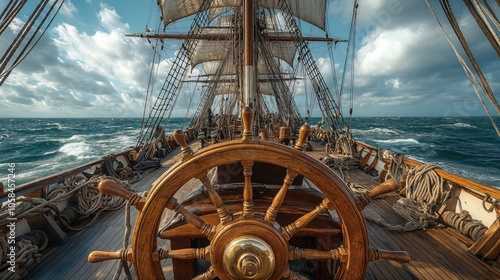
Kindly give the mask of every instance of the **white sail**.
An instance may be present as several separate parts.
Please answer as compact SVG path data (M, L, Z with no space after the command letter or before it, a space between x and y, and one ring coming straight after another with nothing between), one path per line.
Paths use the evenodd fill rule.
M288 0L293 15L324 30L325 28L325 22L326 0L311 0L307 1L301 0ZM164 22L166 27L173 22L196 13L199 12L202 0L158 0L158 3L162 12ZM234 7L241 6L242 0L213 0L212 8L227 7ZM258 2L260 6L267 8L273 8L278 7L278 0L260 0Z
M231 60L226 64L231 65L235 65L232 58L235 57L234 52L235 48L234 47L232 41L199 41L191 57L191 65L193 68L197 65L201 63L213 61L219 61L227 58ZM281 59L292 66L296 53L296 48L293 42L270 42L269 47L273 57Z

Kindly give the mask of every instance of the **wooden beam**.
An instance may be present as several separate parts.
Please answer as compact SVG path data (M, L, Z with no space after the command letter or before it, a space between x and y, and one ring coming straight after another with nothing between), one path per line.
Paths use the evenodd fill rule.
M162 34L140 33L135 33L133 34L127 34L126 37L135 37L153 39L170 39L185 40L189 38L197 40L216 41L226 41L233 40L234 36L233 34L199 34L188 37L188 34ZM315 37L302 37L303 41L316 42L332 42L336 43L343 42L347 42L347 40L337 38ZM265 41L278 42L291 42L295 41L295 38L288 36L264 35Z

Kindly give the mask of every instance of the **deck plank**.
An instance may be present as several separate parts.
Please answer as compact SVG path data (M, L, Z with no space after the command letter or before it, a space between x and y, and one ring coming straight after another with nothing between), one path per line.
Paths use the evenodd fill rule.
M110 261L94 264L87 262L87 257L91 252L96 250L109 251L115 251L121 249L123 242L124 230L124 210L123 208L116 211L103 213L101 217L95 224L84 230L71 234L62 244L51 250L50 254L43 258L41 262L31 268L26 278L30 279L112 279L118 261ZM149 190L152 184L175 160L167 162L160 168L149 173L140 181L132 185L132 189L139 192ZM132 206L131 215L132 227L138 212Z
M449 232L457 230L450 228L434 228L409 232L398 232L390 230L373 222L368 219L367 224L371 245L382 249L393 250L404 250L408 252L413 260L409 263L392 265L398 270L399 275L398 279L500 279L500 270L484 262L467 252L467 246L458 241L451 243L449 238L456 238ZM402 221L392 209L393 205L399 197L397 194L390 194L381 199L377 199L365 208L364 213L365 217L373 216L378 217L382 215L392 224ZM385 266L388 261L380 261L369 264L366 279L392 279L394 271ZM360 170L350 170L350 178L370 189L377 185L370 175L366 174ZM458 246L455 244L463 244Z

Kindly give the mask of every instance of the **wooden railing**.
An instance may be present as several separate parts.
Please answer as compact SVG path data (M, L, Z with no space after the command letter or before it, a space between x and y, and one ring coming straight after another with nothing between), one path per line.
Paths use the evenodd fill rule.
M463 177L455 174L450 173L441 169L435 169L436 173L441 177L449 181L457 184L467 189L483 194L492 196L494 198L500 198L500 189L495 188ZM414 167L424 164L422 162L404 157L404 164L409 166ZM366 149L380 149L362 142L356 141L357 145L365 148Z
M97 164L102 164L104 159L99 159L83 165L70 169L42 178L38 180L21 185L16 187L14 191L16 197L39 191L41 196L44 192L48 192L48 187L53 184L59 183L63 183L65 179L69 178L83 171L88 169ZM3 202L7 200L9 192L0 192L0 202ZM119 153L115 154L115 158L116 157L129 153L132 149L128 149Z

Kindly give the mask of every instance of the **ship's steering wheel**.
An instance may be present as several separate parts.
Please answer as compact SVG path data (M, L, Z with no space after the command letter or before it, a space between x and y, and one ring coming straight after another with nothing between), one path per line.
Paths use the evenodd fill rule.
M363 216L354 203L354 197L343 182L326 166L317 160L303 153L280 144L270 142L250 143L241 143L241 141L231 141L209 147L175 167L161 177L150 192L147 200L136 222L132 243L134 269L141 279L150 279L164 277L157 254L150 253L158 251L156 241L164 207L175 209L181 206L172 201L174 194L189 180L203 176L206 170L228 163L240 162L247 171L252 162L263 162L280 166L300 174L309 180L325 194L328 200L317 206L322 209L330 208L336 210L342 222L343 248L338 249L341 271L336 273L348 279L363 279L368 261L368 236ZM209 253L204 255L211 261L213 273L221 279L236 279L230 274L251 274L248 279L280 279L287 270L290 253L286 235L290 233L275 226L256 214L241 213L240 217L227 222L222 222L217 226L207 224L200 220L190 221L191 217L186 219L202 230L210 240ZM229 262L235 264L235 271L228 271L223 264ZM251 278L252 271L264 275L263 278ZM238 247L254 247L245 251ZM272 262L275 265L266 266Z
M157 180L146 198L129 197L140 211L135 225L131 247L127 251L116 252L114 258L120 258L132 261L138 279L164 279L161 260L166 258L193 259L205 259L210 261L211 265L207 272L195 279L278 279L306 279L289 269L288 261L295 259L335 259L341 264L335 275L335 279L364 279L367 265L371 258L368 235L364 218L356 202L356 197L341 179L325 165L316 159L300 151L300 146L306 137L299 138L296 149L273 142L252 140L246 122L242 140L235 140L212 145L193 155L182 138L182 132L176 134L182 148L184 160L167 171ZM296 248L289 245L288 241L295 233L318 215L328 210L335 210L340 218L342 235L341 247L327 251ZM314 210L304 215L289 225L279 225L275 220L276 214L285 196L287 189L296 174L301 175L317 187L326 197ZM164 211L175 211L180 214L208 238L210 245L204 248L191 248L168 251L157 247L158 233ZM207 170L230 163L238 163L242 165L245 178L243 194L243 211L231 214L225 207L224 203L207 178ZM274 198L266 214L253 212L253 208L251 175L253 162L261 162L283 167L288 170L283 185ZM199 179L203 184L218 212L221 221L216 225L207 223L178 203L174 196L179 189L193 178ZM103 252L95 252L88 258L97 261L113 258Z

